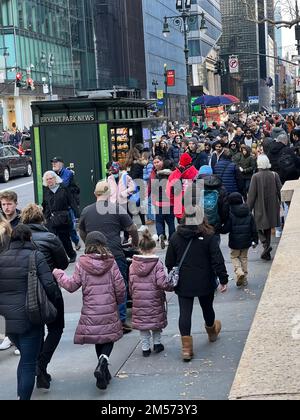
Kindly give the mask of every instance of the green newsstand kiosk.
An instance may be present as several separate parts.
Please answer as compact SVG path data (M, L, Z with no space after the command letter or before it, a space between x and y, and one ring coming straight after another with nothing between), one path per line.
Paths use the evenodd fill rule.
M41 204L43 195L42 177L44 172L51 169L51 159L56 156L61 156L64 160L66 166L74 170L77 181L81 189L81 208L92 203L94 199L94 189L97 182L106 177L106 164L111 160L125 162L129 149L137 143L143 143L145 147L152 147L151 131L159 126L162 121L158 118L149 117L149 108L154 101L127 99L80 99L76 98L60 101L32 102L33 124L31 130L33 154L35 197L37 203Z

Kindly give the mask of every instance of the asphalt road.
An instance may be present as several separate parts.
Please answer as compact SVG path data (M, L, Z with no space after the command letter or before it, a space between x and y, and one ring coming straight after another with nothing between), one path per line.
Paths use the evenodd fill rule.
M34 202L33 177L22 177L20 178L16 178L12 180L5 184L6 183L0 183L0 193L7 190L11 190L17 193L18 195L18 208L20 209L24 208L27 204Z

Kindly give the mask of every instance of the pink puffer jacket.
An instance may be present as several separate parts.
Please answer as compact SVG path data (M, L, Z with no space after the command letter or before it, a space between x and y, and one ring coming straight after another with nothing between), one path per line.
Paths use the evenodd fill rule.
M166 300L165 291L173 291L169 284L167 272L162 262L156 257L134 256L132 264L130 268L129 287L133 302L132 313L132 327L138 330L160 330L167 326Z
M113 257L105 259L99 255L95 255L91 254L82 256L76 265L75 272L71 278L68 278L64 271L55 269L53 273L60 286L72 293L82 287L83 303L80 320L75 333L74 344L101 344L118 341L123 335L121 322L119 318L118 305L125 302L126 291L125 282Z

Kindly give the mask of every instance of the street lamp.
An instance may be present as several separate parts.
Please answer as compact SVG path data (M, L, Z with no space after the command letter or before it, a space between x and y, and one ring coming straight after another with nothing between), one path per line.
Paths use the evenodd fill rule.
M40 59L42 64L45 65L47 64L48 72L49 86L49 90L50 100L52 100L53 94L53 74L52 70L55 61L54 54L50 53L48 57L48 61L47 58L46 53L42 52L41 54L41 58Z
M153 79L152 82L152 86L154 86L155 96L156 100L157 98L157 88L159 84L157 80Z
M200 31L204 34L208 31L204 12L199 13L195 13L190 11L191 7L191 0L176 0L176 8L180 14L179 16L164 16L163 34L166 38L170 33L170 29L168 21L171 20L175 26L179 27L184 36L184 49L186 69L187 98L188 102L188 106L189 122L191 128L192 126L192 115L191 92L191 78L189 62L189 56L188 35L190 31L190 25L194 25L198 20L199 17L201 17Z

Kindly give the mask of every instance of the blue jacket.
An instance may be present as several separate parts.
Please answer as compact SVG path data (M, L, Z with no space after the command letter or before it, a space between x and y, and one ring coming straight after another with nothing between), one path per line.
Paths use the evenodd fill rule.
M235 163L228 160L223 159L218 162L214 168L214 174L218 176L222 181L224 186L229 194L236 192L243 193L244 185L241 173Z
M73 172L68 169L64 167L63 167L61 171L58 174L58 175L63 181L64 186L67 188L69 187L73 178Z
M151 181L150 180L151 175L153 168L153 164L151 160L148 164L148 165L145 166L143 170L143 180L147 182Z
M172 160L177 166L179 163L179 162L181 154L181 149L180 145L173 143L169 150L169 159Z

